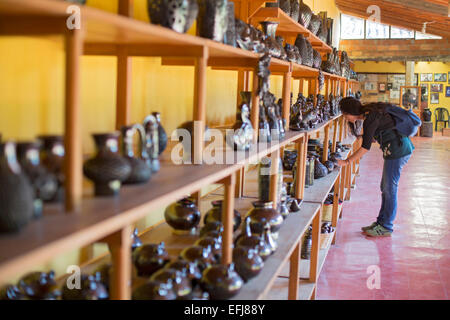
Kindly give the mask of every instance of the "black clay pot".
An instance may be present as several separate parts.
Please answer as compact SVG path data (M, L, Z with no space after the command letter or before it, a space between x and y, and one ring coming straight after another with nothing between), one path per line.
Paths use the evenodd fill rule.
M149 280L144 284L134 290L132 294L132 300L176 300L177 296L171 284L164 283L159 281L153 281Z
M197 21L197 35L206 38L216 41L220 42L224 42L225 35L228 28L228 16L229 12L227 0L198 0L199 4L199 13Z
M207 223L203 225L203 226L200 230L199 235L200 233L200 237L211 236L211 234L209 233L216 232L222 235L223 229L223 225L221 221L211 221Z
M94 182L96 196L113 196L117 195L120 189L122 182L128 178L131 172L131 167L126 159L120 155L118 151L119 137L119 132L113 132L115 133L97 134L93 134L97 149L97 154L92 158L88 160L84 163L83 169L85 176Z
M293 167L297 159L297 151L295 150L284 150L284 157L282 162L284 170L293 170Z
M169 256L166 250L163 241L159 244L146 244L136 249L132 254L132 259L137 271L138 276L142 277L146 276L150 276L157 271L165 266L170 260Z
M0 143L0 204L0 233L9 232L16 232L29 223L33 216L34 212L34 192L32 186L17 161L16 154L16 147L13 142Z
M0 289L0 301L3 300L24 300L27 298L26 297L20 290L16 285L6 285Z
M217 238L209 237L202 237L195 242L194 245L199 246L205 248L209 248L213 255L215 260L215 263L219 263L221 259L222 253L222 244Z
M238 107L238 112L236 116L236 121L232 129L233 129L232 134L227 134L226 138L227 144L235 150L242 151L249 150L252 144L253 140L253 128L250 119L250 113L249 104L243 103Z
M211 251L211 248L207 247L195 246L191 246L186 248L180 253L180 257L185 260L196 263L200 270L202 272L207 268L215 263L215 259Z
M226 300L234 296L239 292L242 287L244 283L242 279L236 271L235 271L233 262L229 266L222 265L216 265L208 267L203 273L203 276L201 282L201 287L210 294L211 300Z
M104 286L109 293L109 290L111 274L113 268L111 263L105 263L100 266L94 270L93 274L97 277L95 278L100 281Z
M228 1L227 6L227 26L224 37L224 43L231 46L236 47L236 42L237 36L236 32L235 11L235 7L233 2L232 1Z
M197 0L148 0L148 13L152 24L159 24L180 33L184 33L188 31L197 17L198 13L198 7Z
M271 228L271 231L275 238L277 238L278 232L283 222L283 217L278 211L273 208L273 202L269 201L268 202L260 201L256 201L252 203L254 207L246 214L246 217L250 217L251 221L250 222L252 233L262 234L265 222L268 222Z
M236 238L235 243L235 247L239 247L241 246L250 248L254 250L259 254L261 249L264 247L264 241L261 235L256 234L252 234L251 229L251 219L250 217L246 217L242 226L242 230L239 236Z
M304 236L301 249L301 259L304 259L309 260L310 258L311 251L312 245L312 226L309 226L309 228L307 232Z
M185 275L181 272L175 269L164 268L154 273L151 277L150 280L156 281L172 286L173 289L177 296L177 298L182 299L191 295L192 291L192 285L190 279Z
M65 178L63 170L65 150L64 145L64 139L62 136L54 135L41 135L37 138L42 142L42 146L40 156L42 164L46 167L48 171L54 175L57 179L58 183L58 189L54 198L50 201L56 201L54 202L62 201L64 197L64 184Z
M148 163L149 158L146 147L146 134L143 126L139 124L127 126L122 126L121 130L122 136L122 153L124 157L128 162L131 168L130 174L123 184L135 184L144 183L150 180L152 171ZM135 154L136 147L134 144L134 137L136 133L138 133L139 141L138 149L140 154Z
M55 198L58 187L58 183L56 177L40 164L40 143L36 142L22 142L17 144L17 157L20 165L29 179L34 189L35 195L35 217L40 217L42 214L42 201L50 201Z
M429 122L431 121L432 113L430 109L429 108L425 108L423 112L422 113L423 119L425 122Z
M333 172L334 168L334 163L330 160L328 160L324 162L324 166L327 168L328 172L329 173Z
M160 142L159 141L159 129L160 127L156 116L152 114L146 117L143 122L143 126L145 130L146 136L146 148L148 156L148 165L153 173L157 172L160 168L159 155L160 154L159 149Z
M180 234L192 233L193 230L197 227L199 223L201 218L201 214L195 203L187 198L185 198L167 207L164 214L166 222L173 228L175 233Z
M105 300L109 299L109 294L106 288L101 281L101 276L99 272L97 275L81 275L81 279L80 283L81 287L80 289L75 288L69 288L67 283L65 282L62 288L62 300Z
M214 221L222 222L222 210L223 200L215 200L217 201L212 201L211 203L213 207L209 210L207 212L204 217L204 221L203 219L205 225L210 222L216 222ZM240 213L236 210L234 210L233 221L233 231L236 231L239 227L241 223L241 217Z
M202 276L201 270L199 268L197 263L193 261L190 261L179 258L179 259L172 261L165 265L165 268L170 269L178 270L179 271L186 277L190 280L193 287L199 284L199 282Z
M262 269L264 265L263 259L259 255L257 250L247 247L241 246L233 249L233 261L236 267L235 266L236 271L241 277L246 282L252 278L258 275Z
M157 122L158 126L158 151L159 155L166 149L168 141L168 138L165 130L163 126L162 126L160 113L158 112L153 112L152 114L155 118Z
M60 298L61 293L58 287L54 278L54 272L50 271L49 273L41 272L33 272L29 273L20 279L18 283L19 288L29 299L34 300L55 300Z
M324 166L316 157L314 164L314 179L318 179L324 177L328 174L328 170L326 166Z

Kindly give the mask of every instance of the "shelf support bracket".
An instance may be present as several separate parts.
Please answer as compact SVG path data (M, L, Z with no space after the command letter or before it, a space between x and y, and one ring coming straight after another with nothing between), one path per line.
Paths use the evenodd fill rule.
M234 190L236 181L234 172L229 176L223 180L224 188L224 202L222 206L222 221L224 228L223 234L222 255L222 264L227 265L232 262L232 254L233 234L234 212Z

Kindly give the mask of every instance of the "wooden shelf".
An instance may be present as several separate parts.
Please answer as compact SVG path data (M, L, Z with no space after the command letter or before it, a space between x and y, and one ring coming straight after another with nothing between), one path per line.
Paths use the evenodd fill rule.
M246 283L237 296L233 297L233 300L252 300L267 299L266 294L272 291L272 285L279 273L289 260L290 255L306 230L321 207L317 204L302 204L299 212L290 214L283 224L279 232L279 237L277 241L279 247L273 255L265 261L264 267L259 275Z
M284 277L278 277L274 282L271 289L265 298L268 300L287 300L288 298L289 279L287 279ZM316 283L303 280L299 280L298 300L311 300L314 291L316 287Z
M318 77L319 71L319 70L314 68L302 65L296 64L298 63L293 63L292 76L294 78L305 78L314 77L312 78Z
M20 233L0 235L0 247L5 249L0 251L0 282L6 281L9 276L19 273L58 254L92 243L146 216L151 211L167 205L187 195L198 191L204 186L218 182L249 163L257 163L258 159L271 153L288 144L301 138L303 134L291 131L286 133L286 137L278 143L264 144L259 143L257 152L252 153L246 152L239 155L237 163L220 165L175 165L168 159L162 159L160 171L154 175L148 183L141 185L126 186L122 188L118 197L114 198L91 197L83 199L79 213L65 214L62 205L45 206L44 217L27 225ZM232 158L239 154L228 148L223 153L223 159ZM165 152L166 157L170 156Z
M329 193L340 173L340 169L336 169L325 177L319 179L315 179L313 185L305 189L304 197L303 201L307 202L322 203L325 201Z
M287 14L284 11L277 7L265 7L259 9L251 18L251 23L258 27L260 21L270 21L279 22L277 29L277 33L285 37L288 36L293 36L295 37L299 34L303 34L311 43L314 49L320 52L331 52L332 48L320 39L309 30L294 20Z

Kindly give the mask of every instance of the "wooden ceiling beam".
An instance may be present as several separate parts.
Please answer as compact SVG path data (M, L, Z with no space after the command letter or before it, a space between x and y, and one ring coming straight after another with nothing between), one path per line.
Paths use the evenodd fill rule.
M421 11L425 11L431 13L447 17L448 15L448 4L444 5L439 4L422 0L384 0L384 2L388 2L401 5L408 8L413 8Z

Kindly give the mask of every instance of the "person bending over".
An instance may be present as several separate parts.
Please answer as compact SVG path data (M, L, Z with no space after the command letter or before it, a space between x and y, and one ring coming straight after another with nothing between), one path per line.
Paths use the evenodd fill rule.
M385 103L372 103L363 105L355 98L349 97L341 100L340 105L344 117L347 121L351 132L356 136L358 136L355 130L355 122L359 120L363 122L362 147L346 160L338 160L338 165L343 166L348 165L359 159L370 150L372 142L377 141L380 145L383 152L384 164L380 188L382 193L382 201L380 210L376 221L370 225L362 228L364 234L375 237L382 236L390 236L393 231L393 223L396 217L397 205L397 197L398 185L402 169L411 157L414 147L409 137L400 134L395 128L395 120L390 114L385 111L386 107L392 105Z

